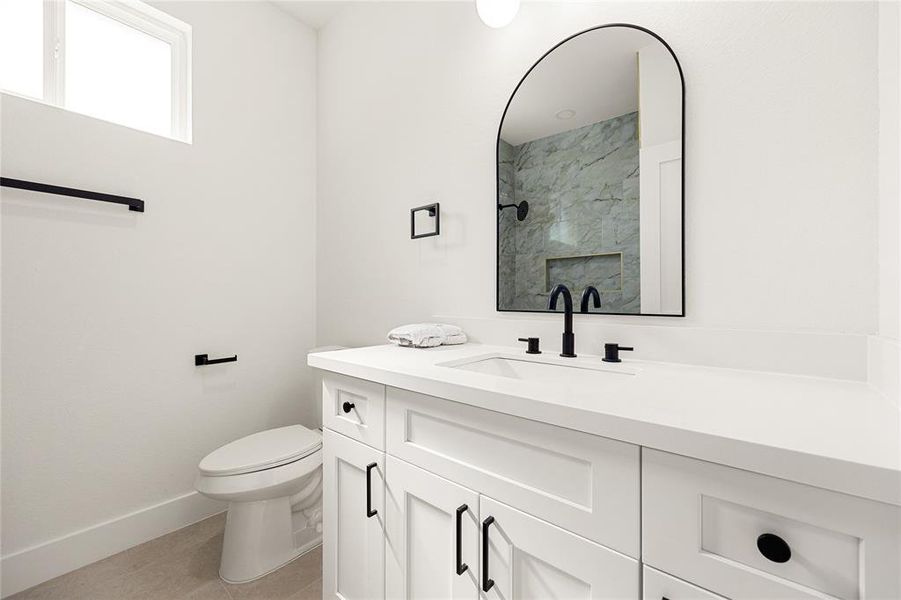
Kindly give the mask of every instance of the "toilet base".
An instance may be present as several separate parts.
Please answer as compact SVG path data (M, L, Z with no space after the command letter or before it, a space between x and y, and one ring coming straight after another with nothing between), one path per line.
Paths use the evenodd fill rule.
M313 550L314 550L322 544L321 536L318 540L312 541L301 548L294 557L283 563L257 576L252 579L240 581L235 581L227 579L222 573L220 568L219 576L222 581L229 584L244 584L253 582L266 576L284 567Z
M276 570L318 545L322 536L297 536L293 530L292 509L289 496L274 499L245 502L231 502L228 507L219 576L226 583L238 584L250 582ZM304 543L297 545L302 539Z

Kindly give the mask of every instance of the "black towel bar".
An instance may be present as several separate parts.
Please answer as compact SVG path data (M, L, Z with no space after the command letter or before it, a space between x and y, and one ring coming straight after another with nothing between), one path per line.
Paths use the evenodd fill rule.
M0 186L15 188L45 193L68 196L118 204L127 205L130 211L144 212L144 201L139 199L65 187L10 178L0 176Z

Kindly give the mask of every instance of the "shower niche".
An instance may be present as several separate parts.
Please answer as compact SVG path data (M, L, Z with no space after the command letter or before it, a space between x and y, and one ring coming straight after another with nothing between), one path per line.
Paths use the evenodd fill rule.
M600 26L572 36L548 51L522 78L507 104L497 138L497 310L504 311L546 312L549 291L563 282L577 297L587 285L599 289L602 305L592 313L682 316L684 312L683 259L683 154L684 100L682 70L670 47L658 35L638 26L617 24Z

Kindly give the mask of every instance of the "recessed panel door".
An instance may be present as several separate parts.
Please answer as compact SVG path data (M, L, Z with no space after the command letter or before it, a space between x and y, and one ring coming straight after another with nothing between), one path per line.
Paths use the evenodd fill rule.
M387 461L386 508L387 518L387 597L394 599L433 599L476 600L479 596L478 586L479 536L479 497L477 493L389 455Z
M367 600L384 598L385 566L384 453L327 429L324 432L323 457L324 494L323 499L324 524L323 539L323 597L347 600Z

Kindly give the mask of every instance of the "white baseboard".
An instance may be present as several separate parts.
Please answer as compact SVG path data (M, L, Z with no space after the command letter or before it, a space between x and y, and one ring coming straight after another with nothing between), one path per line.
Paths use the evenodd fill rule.
M0 597L6 597L63 574L176 530L223 511L227 507L224 503L211 500L194 491L181 496L4 556L0 560Z

